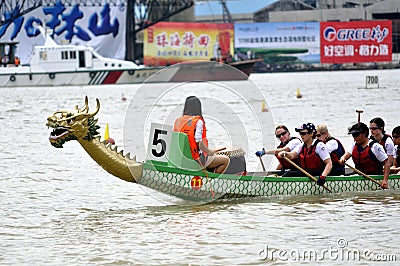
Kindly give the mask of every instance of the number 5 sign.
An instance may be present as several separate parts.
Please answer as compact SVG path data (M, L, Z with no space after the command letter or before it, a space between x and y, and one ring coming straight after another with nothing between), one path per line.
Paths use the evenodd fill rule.
M150 160L160 161L167 162L168 160L168 156L170 148L171 140L173 129L171 125L165 125L154 123L152 122L149 136L148 151L147 153Z

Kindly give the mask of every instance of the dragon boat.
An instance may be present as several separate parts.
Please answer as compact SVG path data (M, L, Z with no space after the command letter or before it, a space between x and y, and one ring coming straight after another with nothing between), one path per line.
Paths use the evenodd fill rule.
M357 175L343 176L331 176L327 177L325 186L330 188L328 190L318 185L308 177L279 177L270 172L246 172L246 164L243 149L232 149L225 153L230 156L231 162L225 174L219 174L203 169L191 158L190 148L186 134L172 131L172 127L153 123L150 132L151 145L155 145L147 161L139 162L133 157L121 150L116 146L101 140L99 132L98 119L94 118L100 109L100 101L96 98L97 106L95 112L89 113L88 99L86 96L84 106L80 109L77 105L74 110L68 111L63 110L57 111L47 118L47 126L52 129L49 138L50 144L57 148L62 148L65 143L72 140L77 140L88 154L105 170L112 175L128 182L134 183L186 200L200 202L206 202L218 199L243 198L250 197L264 197L286 195L313 195L346 192L351 191L364 191L381 190L380 186L365 177ZM388 184L390 189L398 189L400 185L400 175L391 175ZM380 175L374 175L373 178L379 182L384 178Z

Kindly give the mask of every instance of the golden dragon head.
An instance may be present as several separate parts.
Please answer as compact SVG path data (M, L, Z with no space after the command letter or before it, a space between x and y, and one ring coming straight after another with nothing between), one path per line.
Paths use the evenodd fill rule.
M75 107L75 110L71 111L60 110L55 112L47 118L47 124L46 124L49 128L53 128L52 132L50 133L49 140L53 146L58 148L62 148L64 143L73 140L86 140L90 141L95 137L99 135L98 129L101 128L97 124L98 119L94 119L94 117L98 112L100 108L100 103L98 99L96 99L97 105L96 109L93 113L89 113L88 98L86 95L85 100L85 105L81 108Z

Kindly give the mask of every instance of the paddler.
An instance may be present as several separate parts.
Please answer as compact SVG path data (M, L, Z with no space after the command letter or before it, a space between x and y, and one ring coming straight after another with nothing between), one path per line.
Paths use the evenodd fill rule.
M328 149L324 143L316 139L316 129L313 123L305 123L295 129L295 131L299 133L304 144L302 145L298 145L293 151L289 152L283 151L277 155L282 158L285 156L292 160L298 158L301 166L305 171L315 176L319 176L317 183L318 185L323 186L326 180L326 176L329 175L332 168L332 161Z
M392 131L392 135L395 146L396 144L394 151L394 160L393 167L391 167L391 173L395 173L399 174L400 172L400 126L396 126Z
M193 159L197 161L202 167L207 168L214 169L214 172L219 173L223 173L225 172L230 161L229 157L225 155L218 155L213 152L215 151L208 148L208 142L206 138L206 126L202 114L201 101L195 96L188 96L186 99L182 116L176 119L174 125L174 131L181 132L187 134Z
M330 173L330 175L344 175L345 173L345 167L344 165L339 163L339 159L344 155L345 151L345 150L341 142L336 138L332 137L328 129L327 125L323 124L320 124L316 126L317 135L316 133L316 135L317 139L323 142L324 142L327 147L331 157L332 161L332 169Z
M388 134L385 133L385 123L383 119L379 117L378 117L371 119L369 128L371 134L370 139L375 141L382 145L385 151L388 156L388 158L390 166L394 165L393 164L394 150L394 145L392 137Z
M388 156L385 152L383 146L377 142L368 138L369 132L368 126L361 122L360 123L354 124L349 130L348 134L351 134L354 139L354 141L348 151L352 151L352 153L347 152L340 158L340 163L344 164L351 156L355 166L355 168L367 175L380 175L383 173L384 177L381 184L382 188L388 188L388 178L390 171L390 166Z
M256 156L260 157L266 154L271 154L276 156L279 162L278 166L277 166L276 170L283 170L277 175L288 176L297 176L301 173L294 166L282 158L278 157L278 152L285 151L289 152L295 149L297 146L302 144L301 140L297 137L292 137L288 129L285 125L278 125L275 129L275 136L280 142L276 149L272 150L267 150L267 151L263 148L262 150L255 152ZM297 164L299 164L298 158L293 161ZM291 170L287 172L284 171L287 169Z

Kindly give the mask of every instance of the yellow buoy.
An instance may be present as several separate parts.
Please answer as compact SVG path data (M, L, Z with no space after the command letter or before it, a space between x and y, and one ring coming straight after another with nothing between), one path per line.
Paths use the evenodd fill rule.
M262 112L268 112L268 109L267 109L265 100L263 100L262 103Z
M108 140L109 138L109 128L108 123L106 123L104 137L105 140Z
M114 139L109 136L109 129L108 122L105 127L104 139L105 139L107 143L114 144L115 144L115 143Z
M299 88L297 88L296 93L296 97L298 98L302 98L302 95Z

